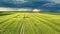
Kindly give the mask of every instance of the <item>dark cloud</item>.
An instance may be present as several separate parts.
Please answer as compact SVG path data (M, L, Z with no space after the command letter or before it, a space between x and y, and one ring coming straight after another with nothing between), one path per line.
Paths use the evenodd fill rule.
M0 7L10 7L10 8L33 8L34 9L34 8L39 8L39 9L42 9L42 11L57 11L60 10L60 3L55 3L56 2L48 1L46 0L44 1L44 0L26 0L24 1L24 0L20 0L20 1L13 1L13 0L0 0ZM26 2L25 2L26 1Z

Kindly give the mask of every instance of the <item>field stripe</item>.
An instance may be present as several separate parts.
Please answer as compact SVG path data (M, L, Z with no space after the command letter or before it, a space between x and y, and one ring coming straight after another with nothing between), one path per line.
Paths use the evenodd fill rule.
M46 23L44 24L47 24L51 27L55 29L56 31L60 32L59 28L60 30L60 28L54 24L55 22L49 20L42 16L39 17L43 19L44 19ZM38 17L38 16L37 15L37 17Z
M44 21L45 20L40 18L39 21L42 21L42 23L45 23L46 22L46 23L49 23L49 22ZM36 19L38 19L38 17L36 17ZM34 17L35 18L36 15ZM43 20L43 21L42 21ZM47 24L46 24L47 25Z

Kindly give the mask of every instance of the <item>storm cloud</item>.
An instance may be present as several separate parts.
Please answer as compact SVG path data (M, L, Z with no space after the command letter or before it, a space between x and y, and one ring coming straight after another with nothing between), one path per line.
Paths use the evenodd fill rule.
M60 9L60 0L0 0L0 7L4 7L15 8L30 8L35 9L33 8L42 9L42 11L59 11Z

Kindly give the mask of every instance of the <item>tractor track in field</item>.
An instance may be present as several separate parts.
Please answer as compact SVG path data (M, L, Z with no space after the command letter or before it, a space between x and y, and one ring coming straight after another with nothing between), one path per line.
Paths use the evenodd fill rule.
M22 24L21 22L20 34L24 34L24 27L26 18L29 18L25 15L27 14L24 14Z
M20 34L24 34L24 23L25 19L25 15L24 13L22 24L21 22Z
M24 34L24 30L23 27L24 29L23 24L22 22L20 30L20 34Z

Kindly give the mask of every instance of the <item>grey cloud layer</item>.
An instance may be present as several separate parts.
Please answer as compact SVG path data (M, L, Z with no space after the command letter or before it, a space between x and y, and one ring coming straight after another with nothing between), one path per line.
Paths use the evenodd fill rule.
M41 11L56 11L60 10L60 0L0 0L0 7L4 7L17 8L38 8L43 10Z

